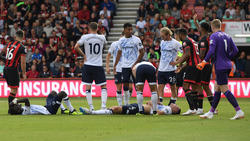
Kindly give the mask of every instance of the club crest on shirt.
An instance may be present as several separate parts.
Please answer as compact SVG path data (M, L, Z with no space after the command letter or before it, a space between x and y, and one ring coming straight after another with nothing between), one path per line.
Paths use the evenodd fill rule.
M186 46L187 45L186 42L183 42L183 46Z
M213 42L213 40L210 40L210 44L214 43Z
M205 46L205 43L203 42L201 42L201 46Z

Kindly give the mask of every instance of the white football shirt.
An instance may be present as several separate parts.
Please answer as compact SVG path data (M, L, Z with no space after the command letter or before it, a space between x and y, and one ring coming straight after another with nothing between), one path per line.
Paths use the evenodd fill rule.
M158 103L157 108L158 111L162 111L167 115L168 115L172 114L172 110L170 106L160 105Z
M121 59L122 64L122 68L131 68L136 61L139 55L139 50L144 48L143 47L141 40L137 37L133 35L129 38L123 37L119 40L118 46L120 51L121 49L122 53L122 61Z
M159 71L164 72L174 71L176 70L176 66L173 66L168 63L175 61L177 54L177 53L180 49L182 46L178 41L172 38L170 41L166 41L162 40L160 45L161 49L161 55L159 67Z
M23 109L22 115L50 115L51 114L47 109L46 107L39 105L30 105L30 107L28 106L24 106L22 107Z
M108 51L112 56L113 54L113 66L115 63L118 51L119 50L118 45L119 41L116 41L112 43ZM116 72L122 72L121 63L121 61L122 57L121 57L116 67Z
M87 59L84 63L84 64L94 66L102 66L103 61L102 60L102 56L104 44L108 43L107 42L106 39L104 35L92 34L86 34L88 35L83 35L79 41L77 42L80 46L84 45L86 58Z

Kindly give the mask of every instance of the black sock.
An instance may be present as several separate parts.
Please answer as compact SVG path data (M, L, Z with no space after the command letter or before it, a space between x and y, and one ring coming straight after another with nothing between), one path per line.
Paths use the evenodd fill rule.
M159 97L160 102L163 102L163 97Z
M199 94L198 96L197 103L198 108L203 109L203 101L204 95L203 94Z
M10 103L15 99L15 95L17 94L10 93L8 97L8 103Z
M194 104L193 98L191 94L191 91L190 90L186 90L185 92L185 96L187 101L189 105L190 110L194 110L195 109Z
M168 106L172 103L175 104L176 102L176 100L172 99L170 99Z
M191 92L191 96L193 97L193 101L194 109L196 109L197 111L198 107L198 97L197 92L193 92L195 91Z
M209 102L212 107L213 103L214 96L210 96L208 97L207 97Z

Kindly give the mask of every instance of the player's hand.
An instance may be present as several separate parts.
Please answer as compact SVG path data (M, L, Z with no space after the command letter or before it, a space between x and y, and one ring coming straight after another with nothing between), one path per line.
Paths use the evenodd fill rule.
M175 62L170 62L170 65L175 66L178 64Z
M196 69L203 70L203 68L204 68L206 64L207 64L209 63L202 61L204 62L199 63L196 67L198 68Z
M116 67L114 67L113 70L114 75L118 74L116 72Z
M177 70L176 68L175 73L179 73L181 71L181 67L177 67Z
M22 74L23 78L23 80L26 80L27 78L26 74Z
M197 19L197 14L194 14L193 19L195 22Z
M108 67L106 67L106 70L107 74L110 74L110 68Z

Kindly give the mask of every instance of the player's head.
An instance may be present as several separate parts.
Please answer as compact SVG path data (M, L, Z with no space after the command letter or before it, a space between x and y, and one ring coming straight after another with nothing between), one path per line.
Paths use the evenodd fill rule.
M218 32L216 31L221 30L221 21L219 19L215 19L211 22L211 26L212 32Z
M170 104L170 105L172 112L172 114L180 114L181 110L179 106L173 103Z
M174 38L178 41L180 41L179 32L180 34L179 29L179 28L175 30L174 34Z
M180 28L178 32L179 32L179 37L182 42L187 36L187 30L183 28Z
M24 32L22 30L18 30L16 33L16 40L21 41L23 40L24 36Z
M91 22L88 27L89 27L90 32L92 32L96 33L98 28L98 24L95 22Z
M21 104L10 104L9 107L8 113L12 115L18 115L22 114L23 110L21 106Z
M132 24L128 23L126 23L123 25L124 31L123 32L125 36L126 38L127 36L127 38L132 36L133 28L132 29Z
M210 29L210 25L206 22L202 22L204 23L201 23L200 28L201 26L201 31L204 33L208 33Z
M162 29L161 27L160 34L161 38L164 40L170 40L173 33L172 32L168 27L163 27Z

